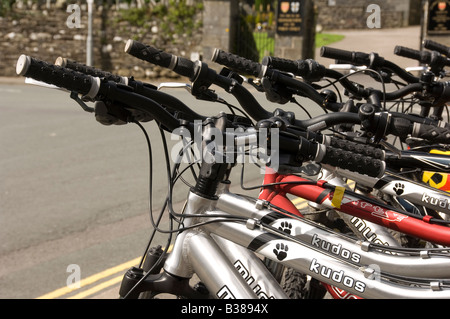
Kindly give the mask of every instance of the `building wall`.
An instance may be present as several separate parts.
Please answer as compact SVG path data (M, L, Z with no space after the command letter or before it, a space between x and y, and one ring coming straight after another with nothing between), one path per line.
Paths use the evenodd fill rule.
M86 54L88 26L88 16L86 6L81 4L81 23L79 28L69 28L66 23L70 13L66 12L66 6L58 7L53 5L49 8L17 8L5 17L0 17L0 51L2 55L0 62L0 76L16 76L15 67L18 58L22 53L52 63L60 56L82 63L86 63ZM152 21L152 26L141 27L133 26L126 22L114 22L117 12L114 8L107 10L100 6L95 6L93 17L93 66L122 76L134 76L138 79L149 79L161 77L171 78L177 76L174 72L137 59L124 52L125 44L128 39L132 38L146 44L152 45L173 54L190 58L191 53L201 51L202 30L199 30L192 35L181 34L177 35L177 39L169 43L162 41L161 32L158 21Z
M238 13L238 0L204 0L204 13L198 18L203 20L203 28L191 36L180 35L177 41L167 46L158 43L158 34L149 29L131 27L125 23L112 24L116 12L96 6L94 16L94 66L112 72L125 76L133 75L139 78L151 78L176 76L173 72L147 64L132 57L123 52L126 40L139 35L138 40L144 43L150 44L174 54L189 57L192 52L203 54L203 58L209 62L212 49L216 47L229 51L233 42L234 29ZM57 57L61 56L85 63L86 59L87 15L86 6L81 5L81 28L68 28L66 21L70 14L66 12L66 7L36 8L15 8L14 12L4 17L0 17L0 48L2 55L0 62L0 76L15 76L15 65L19 56L25 54L53 63ZM365 10L369 4L379 4L381 8L381 27L386 28L407 26L419 12L421 0L313 0L317 10L317 23L327 30L347 28L367 28L366 21L369 14ZM287 51L295 51L296 57L302 49L297 45L279 43L280 49L286 49L284 53L276 52L281 56L290 56Z
M204 59L208 61L212 56L214 48L221 48L222 50L229 51L233 44L235 33L234 27L236 26L239 13L238 8L239 10L238 0L204 0L203 29L204 31L202 41Z
M381 28L389 28L404 27L413 24L419 24L421 11L419 11L421 0L314 0L318 11L318 23L324 30L341 29L350 29L367 28L367 19L373 12L366 12L369 4L377 4L380 8Z

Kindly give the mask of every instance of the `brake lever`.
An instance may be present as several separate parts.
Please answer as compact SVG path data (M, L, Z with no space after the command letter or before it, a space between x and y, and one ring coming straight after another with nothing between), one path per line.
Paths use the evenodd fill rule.
M266 98L271 102L277 103L280 104L285 104L292 100L292 92L288 91L290 90L281 86L274 87L271 82L269 78L263 78L261 81L262 86L266 95Z
M257 90L259 92L265 92L260 80L256 81L254 79L250 78L248 78L246 82L247 83Z
M384 140L381 140L377 143L379 144L385 148L389 150L395 154L395 156L396 154L399 160L400 158L401 160L402 156L401 150L400 150L394 146L395 145L389 143Z
M46 88L55 89L65 91L67 92L67 90L63 88L61 88L57 86L40 81L27 77L25 79L25 83L39 86Z
M63 88L40 81L32 79L27 77L26 79L25 77L25 83L39 86L51 89L55 89L60 90L65 92L69 92L69 91ZM72 91L71 93L70 91L70 98L74 99L81 107L84 111L91 113L95 112L94 111L94 108L92 108L86 105L79 96L77 92Z
M70 98L71 98L77 102L83 110L89 113L94 113L95 109L86 105L82 99L79 96L77 92L72 91L70 94Z
M185 89L190 93L192 93L192 87L191 85L186 83L170 82L162 82L164 83L160 83L157 89L158 90L160 90L166 88L181 88Z

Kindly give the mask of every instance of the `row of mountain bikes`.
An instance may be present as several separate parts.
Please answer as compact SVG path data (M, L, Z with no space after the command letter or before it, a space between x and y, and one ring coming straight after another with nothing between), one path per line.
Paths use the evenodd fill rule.
M415 74L374 53L355 52L326 47L321 48L321 56L336 60L336 65L345 66L349 72L323 66L314 60L289 60L276 57L265 57L260 64L216 48L212 61L223 66L219 73L203 61L193 61L129 39L124 52L138 58L137 63L148 63L168 68L185 78L188 84L180 84L198 99L223 105L223 111L213 116L201 115L194 105L189 105L155 86L131 77L123 77L60 57L52 64L24 54L19 57L16 68L17 74L67 90L74 99L102 125L134 123L146 133L144 125L156 123L164 143L166 134L177 135L182 143L174 158L166 143L164 154L167 166L168 184L167 196L159 217L151 219L152 234L140 264L125 273L119 292L120 298L149 299L169 294L177 298L226 299L294 299L426 298L450 298L450 124L449 120L450 82L445 81L446 69L450 64L450 48L431 41L425 41L423 51L397 46L394 53L421 63L421 70ZM232 192L231 172L251 165L263 170L264 174L258 185L249 187L241 183L240 193ZM189 186L182 211L175 211L172 198L176 183L185 183ZM167 245L154 245L153 239L156 232L168 234ZM233 105L215 92L219 87L240 105ZM274 108L267 110L257 100L261 94ZM291 104L299 106L298 112L282 108ZM162 216L168 216L170 226L162 226ZM309 204L300 208L297 204L299 197ZM254 188L260 190L257 198L249 194ZM146 135L149 146L155 137ZM298 102L307 100L309 109ZM187 184L187 175L195 182Z

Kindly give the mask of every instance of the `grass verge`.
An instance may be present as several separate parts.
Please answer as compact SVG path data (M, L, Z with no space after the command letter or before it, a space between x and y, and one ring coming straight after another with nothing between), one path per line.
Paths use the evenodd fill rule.
M343 35L335 34L321 33L317 33L316 36L316 48L319 48L323 46L329 45L336 42L340 41L346 37Z

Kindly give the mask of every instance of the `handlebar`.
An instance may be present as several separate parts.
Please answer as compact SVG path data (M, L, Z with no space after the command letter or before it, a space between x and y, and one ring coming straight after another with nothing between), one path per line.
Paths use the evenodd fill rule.
M437 42L430 40L424 40L423 42L424 48L434 51L436 51L448 57L450 57L450 47L447 46Z
M378 67L383 66L384 62L384 58L374 55L373 55L371 60L371 54L365 53L364 52L350 51L329 47L323 46L320 50L320 57L330 58L341 61L346 61L356 65L365 65L367 66L373 64Z
M144 85L139 85L139 82L132 79L128 79L128 85L131 86L136 93L141 94L162 104L176 111L182 112L190 115L187 120L201 119L204 120L205 116L200 115L181 102L170 95L165 93L149 89ZM333 115L323 115L310 120L299 121L295 122L298 126L306 129L310 128L318 123L326 127L329 127L343 122L346 123L359 124L359 119L357 115L352 113L341 112ZM242 86L236 84L233 93L247 110L254 108L256 107L258 102L254 99L253 95ZM107 79L119 79L119 76L115 76L103 71L90 67L85 66L74 61L71 61L67 66L90 74L94 74ZM265 110L262 112L255 108L255 111L249 113L256 113L261 117L255 119L258 120L271 117L273 114ZM229 79L216 75L221 80L224 82L228 81ZM65 60L59 57L55 63L60 63ZM205 63L202 67L207 67Z
M356 147L356 143L344 140L337 142L337 139L329 141L325 144L311 141L301 136L297 138L280 134L279 146L281 150L288 152L293 155L300 165L304 161L314 161L321 164L326 164L373 177L381 177L384 173L386 169L386 165L384 161L384 152L378 151L373 147L367 146L367 151L366 153Z
M320 81L325 77L329 77L333 78L338 79L342 78L342 74L334 70L329 69L312 59L300 60L292 60L270 56L265 56L262 61L262 65L266 67L279 70L283 72L289 72L297 76L302 77L305 81L312 82ZM344 85L350 84L350 89L353 89L353 84L345 78Z
M249 115L257 121L269 118L274 114L264 109L251 93L242 85L235 80L216 73L215 71L209 68L207 64L199 61L193 62L186 62L187 58L177 57L164 53L165 59L170 55L172 61L183 61L184 66L190 66L190 70L186 72L188 68L183 67L182 72L178 73L176 66L172 69L180 75L187 74L193 83L193 88L192 92L194 95L205 90L212 84L217 85L234 96ZM339 111L342 106L342 103L329 102L311 86L278 72L272 72L271 78L277 82L298 91L302 95L306 95L319 105L327 108L333 111ZM335 114L331 114L305 121L295 120L291 124L304 129L314 124L321 123L327 126L332 126L337 124L346 123L354 124L359 123L359 119L356 114L342 111L339 115ZM148 58L149 54L141 54L147 50L161 53L161 51L129 39L125 51L138 58L147 62L154 63L155 58ZM249 64L254 72L257 72L256 64ZM161 65L158 60L156 64ZM140 47L140 51L135 49ZM172 66L177 64L173 62ZM238 64L243 61L239 60Z
M206 117L199 114L190 108L180 100L169 94L159 91L158 88L150 84L135 80L134 78L129 78L116 75L110 73L96 68L79 63L75 61L60 57L58 57L54 64L92 76L127 85L133 88L134 92L154 100L170 110L174 112L180 113L182 118L192 121L196 119L204 120Z
M184 58L176 56L171 54L155 48L130 39L127 42L125 48L125 52L142 60L147 61L153 64L172 70L178 74L187 77L192 81L195 71L194 62Z
M18 60L16 66L16 74L28 77L64 88L70 91L74 91L86 97L93 99L98 93L100 86L100 78L94 77L68 69L62 68L34 58L25 55L21 55Z
M364 123L360 114L345 112L338 112L342 108L342 103L328 102L311 86L275 70L267 69L266 75L270 73L270 78L276 82L303 95L305 95L318 104L336 112L322 115L309 120L292 120L289 124L304 130L311 130L312 127L322 129L343 123L356 124L364 124L364 127L375 134L377 141L387 134L395 134L404 138L413 131L413 123L419 120L405 117L404 113L396 116L387 115L383 113L373 115L370 120L366 117ZM212 84L216 84L235 96L239 102L251 117L258 121L272 117L273 113L266 110L259 104L251 93L235 80L218 74L204 63L200 62L184 61L183 66L190 65L190 70L184 66L179 75L189 74L190 79L194 81L193 87L201 87L204 91ZM248 60L225 52L216 50L215 55L216 61L231 61L235 67L246 66L247 70L254 73L261 72L257 63L252 63ZM147 50L163 54L160 50L129 40L125 51L152 64L155 58L148 59L149 54L141 54ZM398 90L394 95L405 94L411 90L421 90L423 86L419 83L415 83ZM182 61L187 59L164 53L167 61L169 56L172 61ZM429 138L428 134L419 134L423 137ZM177 71L176 66L172 70ZM439 134L444 137L447 134ZM137 51L133 49L141 48Z
M430 141L434 141L435 143L439 143L448 144L450 141L450 128L446 127L439 127L432 125L422 124L418 123L414 123L411 136L416 137Z
M357 65L364 65L369 67L373 69L381 69L385 68L396 74L405 81L409 83L418 83L419 79L400 67L394 63L385 59L377 54L373 52L369 54L361 52L353 51L349 51L325 46L321 48L320 53L321 57L330 58L351 63Z
M170 131L183 125L187 127L189 131L193 132L192 123L182 122L176 118L155 101L134 92L130 87L94 77L73 70L50 64L28 56L22 55L18 60L16 70L18 74L29 77L88 96L94 101L100 101L107 100L150 113L156 120L160 122ZM384 172L385 165L382 159L384 155L377 150L366 146L366 153L354 143L343 141L338 142L334 139L328 144L309 141L305 138L299 135L297 144L291 137L288 142L281 143L282 148L294 152L298 158L312 159L321 163L336 166L372 176L378 176ZM448 128L438 128L424 123L412 125L411 121L403 117L391 119L389 114L385 112L377 116L376 126L381 125L382 133L413 131L413 136L417 136L442 139L448 141L450 134ZM311 120L296 121L307 127L321 123L325 126L329 126L350 120L356 123L363 123L370 115L352 113L338 112L319 116ZM200 69L196 64L197 70L210 75L215 74L217 79L210 77L214 82L227 83L221 76L211 72L209 68L200 65ZM241 94L245 97L248 91L232 82L235 86L232 91L238 90L237 97ZM266 115L271 115L268 111Z
M230 54L222 50L215 48L211 60L219 64L224 65L228 67L233 70L237 70L239 72L244 74L248 74L252 75L256 77L263 77L262 65L261 64L248 59L243 58L236 55Z
M215 49L212 60L215 62L223 65L239 72L249 73L260 78L265 77L286 87L295 91L300 95L306 95L318 105L333 111L338 111L343 106L340 104L326 101L326 98L319 93L310 85L296 80L289 76L271 68L266 65L257 63L234 54L229 53L219 49ZM294 71L294 69L298 67L287 63L280 63L280 66L284 66L283 72L289 72ZM296 72L303 75L308 73L306 72Z
M69 69L50 64L28 56L22 55L18 60L16 70L19 75L28 77L64 88L70 91L75 91L81 94L88 95L94 101L112 101L115 103L147 112L164 125L168 130L172 131L176 128L183 126L187 127L192 134L194 129L191 123L182 122L175 118L156 102L139 94L134 93L130 87L110 81L103 80ZM289 151L294 153L296 158L301 159L312 159L319 162L348 169L372 176L378 176L384 172L384 166L382 161L350 151L342 150L329 146L315 142L311 142L304 138L299 136L298 138L282 138L280 141L280 149Z
M165 110L157 103L150 99L135 93L130 87L104 80L54 65L26 56L21 56L18 61L16 70L18 74L30 77L88 96L93 100L101 100L105 99L120 103L129 107L140 109L151 114L170 131L182 125L188 126L189 131L193 132L192 126L184 122L182 123ZM371 176L379 176L384 173L385 166L384 161L384 152L376 148L334 138L320 141L310 141L303 137L299 136L297 141L291 138L282 137L281 149L296 154L296 158L303 160L308 159L321 163L339 167ZM407 115L380 123L385 126L385 132L389 132L395 129L397 133L414 131L412 136L448 141L450 136L448 128L439 127L423 123L411 125L410 119L406 119ZM327 114L319 116L312 120L300 121L303 127L308 128L319 123L328 126L350 120L357 124L361 122L361 115L340 112L335 114ZM101 75L98 69L96 74ZM241 87L242 93L246 90Z
M273 57L264 57L262 64L257 63L236 55L215 48L213 59L214 61L239 72L244 72L251 73L260 77L266 77L275 83L280 84L284 88L301 95L305 95L319 105L335 112L342 110L342 104L328 101L310 85L299 81L280 72L289 72L295 75L305 77L306 80L315 81L322 77L329 77L338 79L343 86L356 97L366 98L371 103L378 105L381 98L387 101L391 101L399 99L412 93L423 92L432 98L432 103L428 106L437 107L444 105L449 99L450 91L449 82L432 82L426 81L421 78L421 82L408 84L392 92L383 92L369 88L365 89L361 86L357 86L346 78L342 79L342 74L336 71L328 69L313 60L299 60L295 61ZM354 52L324 47L326 52L330 54L335 53L341 58L345 57L354 61L364 63L370 60L372 55L359 52ZM385 65L390 62L383 59Z
M69 69L54 65L48 63L22 54L18 60L16 67L17 74L60 87L70 91L76 92L93 101L109 100L151 114L155 119L163 124L170 132L181 126L182 122L176 118L159 104L153 100L132 91L130 87L110 81L101 81L99 77L94 77ZM188 129L193 133L193 128L190 123L186 123Z
M440 72L444 66L450 66L450 59L441 55L439 52L435 51L428 52L430 51L421 50L421 51L401 46L396 46L393 52L397 55L408 58L413 59L430 66L432 72L436 74Z
M102 70L100 70L90 66L76 62L76 61L61 57L58 57L55 62L55 65L65 68L74 70L81 73L90 75L94 77L103 78L107 79L109 81L113 81L117 83L121 83L127 85L128 83L128 78L110 73Z
M272 114L263 108L251 93L235 80L218 74L213 70L209 68L207 64L199 61L193 62L184 58L165 53L157 49L129 39L124 50L131 55L141 60L161 66L168 65L167 60L174 61L167 67L180 75L188 77L193 83L192 90L193 95L201 94L208 90L209 86L213 84L217 85L233 95L237 99L239 103L251 117L258 121L272 116ZM154 58L157 53L165 57L165 62L161 62L163 59ZM147 51L154 54L147 53ZM183 67L176 67L180 65Z
M296 61L274 57L264 57L261 64L257 63L234 54L217 49L214 50L213 61L223 65L239 72L248 73L258 77L267 77L278 82L284 86L288 86L296 90L300 95L305 94L319 105L333 111L338 111L343 105L330 102L325 103L325 99L312 87L306 83L295 81L290 77L276 71L287 72L299 76L310 82L318 81L325 77L329 77L337 80L351 93L357 97L368 99L379 99L383 98L389 101L396 100L414 92L420 92L423 88L420 83L413 83L392 92L383 92L373 89L365 89L354 84L337 71L329 69L322 65L311 59Z

